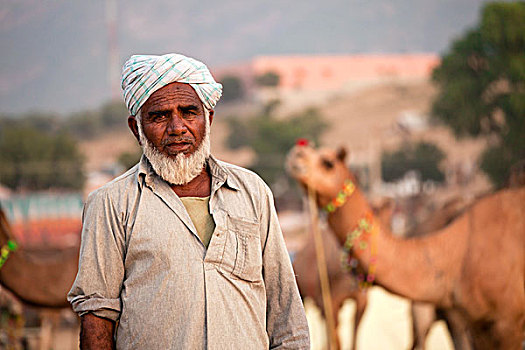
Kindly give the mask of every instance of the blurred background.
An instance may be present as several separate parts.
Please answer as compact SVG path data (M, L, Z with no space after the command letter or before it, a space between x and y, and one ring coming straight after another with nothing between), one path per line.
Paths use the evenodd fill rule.
M207 1L191 2L156 0L65 1L0 0L0 205L3 213L0 242L5 248L9 238L19 245L0 268L0 348L77 349L78 321L65 302L65 295L74 278L80 234L82 206L86 195L137 163L141 152L127 126L127 112L120 90L120 72L123 62L132 54L181 53L204 61L225 89L212 126L212 152L220 159L255 170L273 189L286 242L292 257L302 249L309 231L300 188L284 172L285 155L299 138L307 138L316 145L347 148L349 166L357 172L360 183L372 202L391 197L395 204L390 223L394 234L405 235L434 211L454 202L460 210L480 196L501 188L523 184L525 163L525 11L523 2L489 2L478 0L303 1ZM413 340L407 301L374 286L369 294L369 306L358 331L357 349L407 349ZM326 348L320 312L311 299L306 302L314 349ZM434 325L426 342L429 349L452 349L452 343L442 320ZM340 312L342 348L350 350L354 305L350 299Z

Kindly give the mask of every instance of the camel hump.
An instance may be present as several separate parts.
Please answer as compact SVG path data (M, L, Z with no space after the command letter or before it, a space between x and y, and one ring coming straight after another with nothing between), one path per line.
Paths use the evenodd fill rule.
M437 231L447 226L464 213L467 208L472 204L472 201L460 196L450 199L430 215L409 230L405 236L408 237L414 237Z

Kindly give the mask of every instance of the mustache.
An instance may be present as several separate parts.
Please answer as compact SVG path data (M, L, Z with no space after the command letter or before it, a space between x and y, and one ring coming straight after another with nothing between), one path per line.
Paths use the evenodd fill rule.
M161 141L161 146L165 146L174 143L178 143L182 142L193 143L194 141L193 137L172 137Z

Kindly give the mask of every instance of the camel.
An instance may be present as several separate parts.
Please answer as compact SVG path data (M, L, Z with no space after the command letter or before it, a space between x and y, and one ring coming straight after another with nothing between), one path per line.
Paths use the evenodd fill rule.
M364 283L374 282L391 292L415 301L430 303L441 309L446 310L456 323L468 330L473 349L521 349L525 317L525 188L503 190L479 199L450 224L423 237L403 239L392 236L388 227L375 218L363 193L355 183L355 177L345 165L346 151L326 149L316 150L307 145L297 145L289 153L287 167L291 175L302 185L315 191L318 205L328 210L327 222L342 246L347 246L349 256L356 259L367 274ZM348 233L359 232L347 240ZM368 224L361 227L363 221ZM341 195L343 187L346 191Z
M333 235L323 233L323 241L324 245L328 276L330 282L330 286L335 329L338 325L338 314L346 299L353 299L356 303L356 311L354 317L354 326L352 340L352 349L355 349L357 332L358 327L367 305L367 293L358 289L357 281L350 275L344 272L341 267L340 260L339 244ZM314 243L314 238L312 232L310 232L304 244L303 248L296 253L294 257L293 264L294 271L296 275L297 284L302 298L310 297L321 310L324 310L320 284L320 280L316 265L317 260ZM337 348L340 348L340 340L338 339Z
M464 323L457 316L453 311L436 307L430 303L416 302L412 301L410 309L412 320L413 340L414 340L412 349L424 349L424 342L434 322L442 319L446 324L452 339L455 350L472 350L470 337ZM411 229L403 236L408 237L418 237L443 228L449 224L461 214L470 203L466 198L457 197L448 201L434 213Z
M357 280L351 275L342 270L340 259L340 246L335 237L327 232L323 232L325 254L328 275L330 282L332 304L332 308L334 316L334 323L336 330L338 326L338 316L343 304L346 299L353 299L356 304L356 310L354 316L352 342L352 350L356 347L357 330L367 305L367 290L359 290ZM318 270L315 268L317 260L314 243L313 231L310 231L302 247L295 255L293 261L293 266L300 294L302 298L310 297L321 310L324 311ZM384 201L373 206L374 210L380 218L382 222L388 225L392 214L393 203L390 201ZM337 339L336 347L340 348L341 340ZM329 229L323 226L323 231L327 231ZM419 343L415 339L413 343ZM426 334L428 331L421 331Z
M323 226L324 247L328 273L331 287L332 307L335 316L334 323L337 330L338 324L338 315L343 304L346 299L353 299L356 304L356 310L354 316L352 342L352 349L356 348L357 331L367 305L367 290L359 290L357 280L353 275L343 272L340 260L340 245L334 235L328 233L329 229ZM444 310L437 310L431 303L412 303L410 310L412 318L412 349L423 349L425 340L434 322L441 320L445 321L453 338L456 350L469 350L468 346L463 345L465 335L463 330L453 329L454 325L447 318ZM323 310L323 303L318 272L315 268L316 257L313 234L311 230L302 247L294 256L293 265L299 290L302 298L310 297L321 310ZM436 213L418 224L409 231L409 235L418 236L446 226L463 211L467 204L463 198L454 198L443 205ZM385 199L380 203L372 204L373 210L384 225L390 225L393 208L393 200ZM338 338L337 349L341 342Z
M64 249L49 248L41 249L29 249L19 244L18 250L11 254L0 270L0 284L25 304L38 307L53 308L65 308L70 306L65 298L76 276L78 265L79 249L78 245ZM0 247L4 246L10 238L14 238L9 223L0 207Z
M441 320L445 322L451 336L455 350L471 350L470 340L469 335L464 323L459 320L456 314L452 311L436 307L432 303L417 302L411 301L410 311L412 319L412 331L413 337L412 350L424 349L424 343L434 322ZM470 203L470 201L461 197L457 197L447 201L433 213L422 221L409 229L404 235L404 237L417 237L422 236L443 228L449 224L461 214ZM383 219L381 222L386 223Z
M447 201L433 213L415 226L408 229L404 236L405 237L415 237L424 235L443 228L448 225L461 214L462 214L467 207L472 202L462 197L455 197Z

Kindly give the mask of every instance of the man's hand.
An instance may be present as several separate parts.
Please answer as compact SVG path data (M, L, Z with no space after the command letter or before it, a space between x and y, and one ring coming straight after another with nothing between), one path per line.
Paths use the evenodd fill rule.
M90 313L81 316L80 345L80 349L85 350L111 350L115 349L115 345L113 337L115 327L115 323L112 321L104 318L98 317Z

